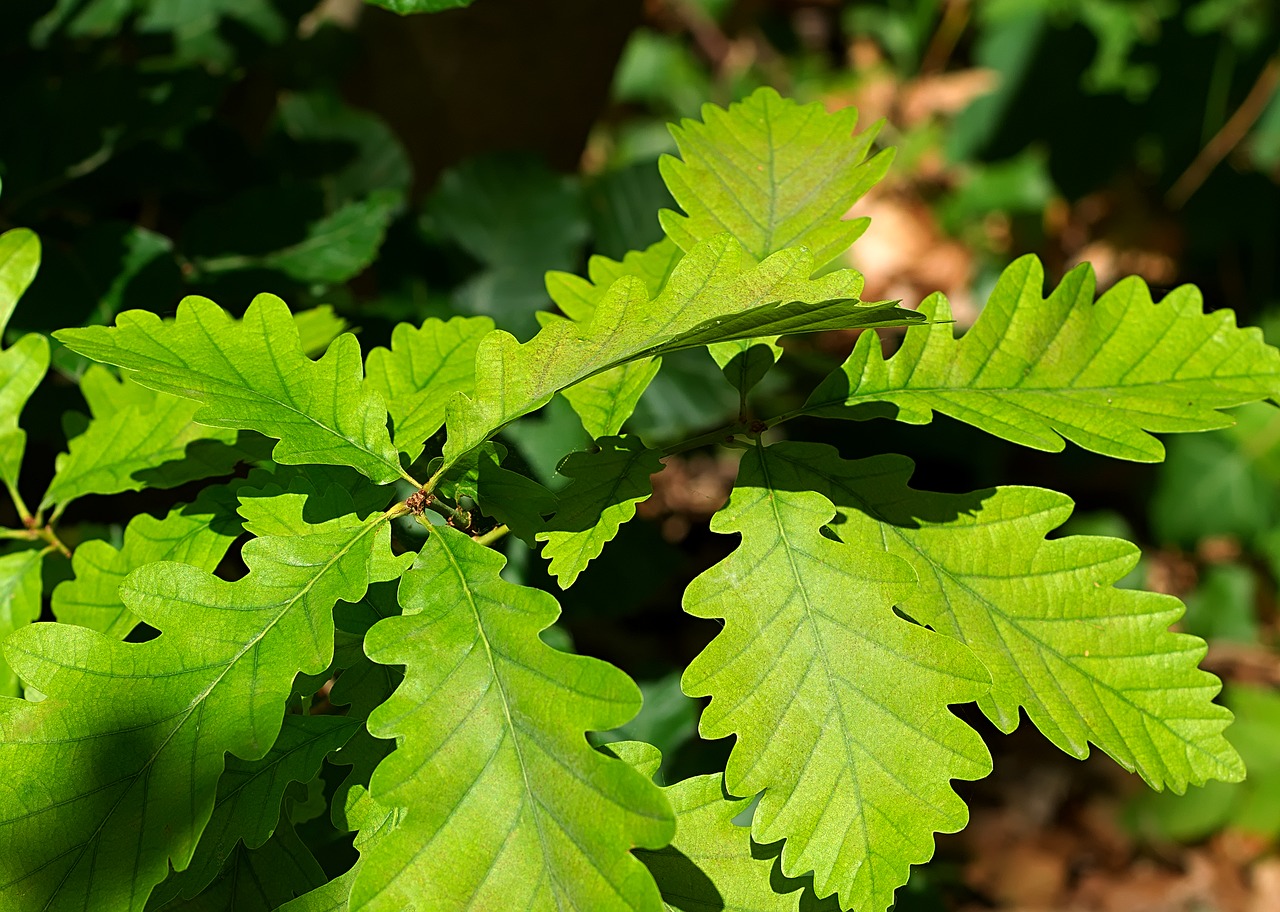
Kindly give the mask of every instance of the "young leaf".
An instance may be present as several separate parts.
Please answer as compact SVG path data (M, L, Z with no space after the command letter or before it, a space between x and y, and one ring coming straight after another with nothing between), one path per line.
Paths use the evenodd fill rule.
M746 912L839 912L839 904L832 898L815 901L808 878L792 880L774 875L774 855L752 844L749 828L735 825L732 820L750 806L750 799L725 796L722 774L696 776L663 788L676 815L676 835L669 846L658 850L638 850L637 855L654 876L668 909L674 912L702 912L709 909L729 909ZM626 741L607 744L601 749L628 762L646 776L652 777L659 768L662 753L646 742ZM810 887L798 897L796 892Z
M495 328L489 317L456 318L446 321L428 318L419 329L401 323L393 330L390 349L376 347L369 353L366 363L366 384L381 394L394 423L396 447L412 461L421 454L424 442L444 425L446 404L455 392L471 393L474 388L476 351L482 338Z
M209 899L207 888L223 873L227 862L242 859L254 867L270 870L263 862L262 850L278 832L285 792L290 783L311 781L318 775L325 756L344 745L363 724L359 717L285 715L278 740L263 758L250 762L231 756L219 784L213 811L188 868L173 874L153 892L148 908L185 908L182 900ZM275 908L280 899L270 906L244 903L222 906L229 909ZM289 879L277 874L268 878L270 884Z
M663 292L652 301L642 280L623 276L608 291L585 326L562 319L551 323L523 346L507 333L495 332L485 338L478 349L475 397L456 395L447 409L450 435L444 450L446 467L514 419L544 405L558 391L596 374L634 360L737 336L733 332L767 331L776 321L789 319L804 302L825 302L846 297L854 281L852 273L833 273L815 281L807 278L814 268L809 254L801 249L782 251L754 267L743 269L745 253L733 238L723 234L698 246L680 262ZM916 318L910 311L896 314L872 305L861 311L847 307L847 326ZM732 317L731 331L717 335L713 322ZM821 307L812 318L828 328Z
M127 644L70 624L36 624L14 633L5 643L5 657L23 680L46 695L43 702L0 701L0 765L6 786L0 792L0 890L20 908L101 908L140 912L152 888L174 867L185 868L211 812L226 752L249 761L266 755L279 734L285 701L296 673L314 674L328 667L333 649L332 607L338 600L359 601L371 580L396 577L405 564L390 554L389 525L380 514L361 521L353 513L312 525L302 518L308 497L293 493L265 499L242 499L241 512L251 533L264 528L288 529L288 534L257 537L241 549L248 574L232 584L183 563L152 563L133 571L120 587L126 607L163 634L144 643Z
M598 660L562 653L544 644L537 636L559 613L549 594L501 581L502 556L449 527L436 527L400 587L400 600L407 614L380 622L367 634L366 649L377 662L406 665L405 684L369 718L375 735L398 738L396 750L376 770L370 792L381 805L406 807L404 821L365 852L351 897L352 910L402 910L429 896L432 909L523 909L660 910L662 902L650 877L629 849L664 845L674 832L669 807L655 786L621 762L594 752L583 737L587 730L606 730L628 720L640 707L640 691L622 672Z
M951 788L951 779L977 779L991 771L991 760L979 736L949 711L948 705L973 701L986 692L990 677L966 646L897 617L892 606L915 592L914 573L909 564L878 549L857 548L825 538L820 530L836 515L831 500L805 486L768 447L745 453L730 501L713 519L712 531L741 533L742 542L732 555L694 580L685 592L685 610L698 617L724 618L725 628L686 669L682 684L687 695L713 697L699 724L704 738L737 737L724 777L729 793L745 797L764 791L751 826L754 839L764 844L784 838L782 873L795 877L813 869L817 894L838 893L844 908L883 911L913 865L932 856L934 831L954 832L966 825L968 809Z
M140 489L173 487L197 479L229 473L244 455L234 447L237 435L233 429L208 427L193 420L201 405L194 401L151 390L125 378L117 379L104 366L92 365L81 378L81 389L94 415L84 432L70 441L68 451L55 459L56 472L41 502L41 509L65 504L87 494L110 494Z
M569 454L559 472L574 481L559 493L559 509L535 539L545 542L542 555L549 560L548 572L557 578L561 588L567 589L591 560L599 556L605 545L615 537L621 525L634 517L637 504L652 494L651 475L662 470L659 451L648 449L636 437L614 437L599 440L596 450Z
M256 296L242 321L234 321L208 298L186 297L179 306L174 322L140 310L121 313L116 326L61 330L54 335L75 351L129 371L132 379L149 388L201 402L194 420L214 427L253 429L280 440L272 455L283 464L315 463L352 466L378 484L405 477L386 427L386 412L378 392L363 386L359 344L351 333L339 336L319 361L310 361L301 350L298 331L285 303L273 295Z
M913 424L929 423L935 410L1013 442L1045 451L1062 451L1065 438L1094 453L1153 463L1163 458L1163 445L1148 433L1200 431L1228 426L1232 420L1217 410L1272 396L1280 390L1280 353L1265 344L1259 329L1236 329L1233 311L1225 309L1205 315L1198 291L1185 285L1155 304L1141 279L1125 279L1093 302L1094 276L1087 264L1072 270L1048 299L1042 298L1043 270L1035 256L1025 256L1006 268L975 325L960 339L954 337L946 298L936 294L921 305L921 312L938 323L909 329L901 349L886 362L875 333L863 333L848 360L815 390L804 407L804 413L843 418L892 417Z
M43 551L36 549L28 549L0 556L0 644L13 632L30 624L38 619L41 609ZM16 675L0 657L0 695L14 697L22 696L22 686Z
M671 128L682 158L663 156L659 166L668 188L687 216L665 209L659 216L666 234L686 252L706 238L723 231L730 231L757 260L788 247L805 246L812 252L816 269L839 257L868 228L869 218L842 220L852 204L885 175L893 155L889 150L866 159L879 128L879 124L849 140L858 120L854 107L830 113L818 102L802 106L766 86L727 110L708 104L702 107L703 123L688 119Z
M913 463L900 455L843 462L831 447L787 442L769 450L797 484L811 486L833 501L845 521L835 528L852 547L883 549L913 565L922 584L900 607L912 617L968 645L992 674L992 690L977 702L1002 732L1017 728L1020 708L1049 739L1073 757L1086 757L1090 741L1159 790L1167 786L1177 793L1213 778L1236 781L1245 773L1236 752L1221 734L1232 714L1211 701L1221 686L1216 677L1196 667L1206 650L1203 640L1167 630L1184 612L1175 597L1112 587L1138 562L1138 548L1122 540L1091 536L1045 537L1069 517L1073 502L1063 495L1038 488L1008 487L965 495L931 494L906 487Z
M204 489L194 503L176 507L162 520L143 513L135 516L125 528L122 545L119 550L102 540L87 540L76 548L71 561L75 577L59 584L52 592L52 610L60 622L89 628L121 640L137 625L138 619L125 605L119 594L120 585L130 572L146 564L162 561L174 561L213 572L241 530L231 486L213 486Z

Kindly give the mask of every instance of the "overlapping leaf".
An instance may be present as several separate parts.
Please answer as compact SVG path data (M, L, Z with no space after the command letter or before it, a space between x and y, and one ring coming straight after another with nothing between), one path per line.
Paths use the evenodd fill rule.
M284 876L291 867L305 875L318 866L300 844L301 853L289 850L298 842L287 823L278 830L286 789L291 783L308 782L318 775L325 756L344 745L363 724L359 717L285 715L279 737L265 756L252 762L229 756L225 772L219 781L214 809L187 870L172 874L153 894L147 908L156 910L214 908L214 901L229 892L217 881L229 879L226 868L256 870L266 875L239 879L248 883L251 891L276 897L270 906L237 895L231 886L234 902L223 901L221 908L247 912L268 911L296 894L279 895L305 879ZM281 859L293 862L274 871Z
M682 157L664 156L659 165L668 188L686 215L664 210L660 216L664 230L686 253L704 239L725 230L733 234L757 260L788 247L805 246L812 252L816 269L840 256L867 229L869 218L843 220L851 205L884 176L893 155L885 151L867 159L879 125L851 138L858 119L853 107L829 113L820 102L800 105L769 88L762 88L727 110L709 104L702 107L703 123L687 119L671 129Z
M1010 441L1045 451L1061 451L1065 438L1086 449L1113 457L1150 462L1163 458L1163 446L1147 432L1201 431L1230 425L1231 419L1217 410L1280 394L1280 353L1265 344L1259 329L1238 329L1230 309L1204 314L1197 289L1183 285L1155 304L1141 279L1126 278L1093 302L1094 276L1087 264L1070 272L1046 300L1042 296L1043 270L1038 260L1027 255L1007 267L975 325L958 340L946 324L910 328L900 351L885 361L876 334L863 334L848 360L810 395L805 412L832 417L860 418L886 416L917 425L929 422L935 410ZM940 322L951 318L946 298L936 294L921 305L921 312Z
M208 299L191 296L183 300L173 322L140 310L121 313L116 326L62 330L54 334L71 348L93 359L123 367L137 382L149 388L198 401L202 405L194 420L213 427L253 429L280 440L272 456L283 464L319 463L354 467L376 482L385 483L404 475L386 427L386 412L378 392L363 385L359 344L350 333L339 336L319 361L308 360L300 347L298 331L285 303L272 295L258 295L239 322Z
M774 875L775 856L753 845L748 828L733 824L734 818L749 808L750 800L725 796L722 774L693 777L663 788L676 815L676 834L670 845L658 850L641 850L636 853L649 869L661 891L667 909L676 912L701 912L712 909L728 912L839 912L839 904L832 899L818 900L813 896L809 879L788 879ZM634 765L642 774L653 777L661 762L661 752L644 742L626 741L607 744L603 750Z
M191 898L180 896L147 906L147 912L272 912L285 902L326 884L327 875L286 817L282 816L269 838L259 848L251 849L241 843L236 846L203 892Z
M544 644L537 634L559 614L554 599L538 590L519 587L499 579L503 557L448 527L436 527L399 591L406 615L381 621L367 636L366 649L377 662L406 665L405 683L369 720L375 735L397 738L397 749L376 770L370 792L381 805L405 807L404 821L365 852L351 897L352 910L520 908L530 910L660 910L659 893L642 865L629 852L633 846L659 847L670 839L673 829L669 807L655 786L621 762L592 751L583 732L609 729L629 719L640 707L640 691L623 673L601 661L560 652Z
M178 486L192 480L229 473L243 456L234 446L238 434L230 428L211 428L193 421L200 403L148 389L126 378L116 379L108 369L94 364L83 375L80 387L94 416L83 433L71 440L68 452L57 457L55 475L43 499L42 509L89 494L112 494L124 491Z
M294 675L321 671L329 665L333 647L332 607L338 600L359 601L371 580L396 577L405 564L390 554L388 525L379 514L362 521L352 513L312 525L302 518L308 497L294 493L241 501L248 531L259 536L242 548L249 574L230 584L192 566L154 562L130 573L120 588L126 607L163 635L141 644L126 644L81 627L40 623L16 632L5 644L6 658L22 678L46 695L44 702L0 701L0 766L7 772L0 790L0 890L15 910L96 907L137 912L170 867L184 868L210 815L226 751L248 761L263 757L275 742Z
M790 331L804 331L807 324L833 325L832 311L840 314L840 326L895 325L918 318L914 313L880 305L860 306L846 299L857 275L841 271L810 281L814 263L803 249L781 251L756 266L744 269L744 250L730 237L722 234L699 245L678 264L662 294L651 300L643 280L626 275L609 288L586 325L564 320L553 321L525 345L504 332L494 332L483 340L478 350L475 398L457 394L448 409L449 436L444 453L448 465L511 421L545 404L556 392L619 365L682 348L771 333L778 325L790 325ZM728 320L731 327L716 331L720 320Z
M699 727L705 738L737 737L724 778L730 794L747 797L763 791L751 830L761 844L785 838L781 871L792 877L813 870L818 896L838 892L842 906L872 912L885 909L913 865L931 857L934 831L958 831L967 822L967 808L951 788L951 779L976 779L990 772L990 758L979 736L949 711L948 705L972 701L987 691L988 673L964 645L897 617L892 607L915 592L913 569L907 563L882 551L833 542L819 531L836 515L831 500L803 485L769 447L746 453L729 503L713 520L713 531L741 533L742 542L731 556L694 580L685 592L685 609L698 617L724 618L724 629L684 672L683 687L690 696L712 696Z
M174 561L213 572L240 531L240 524L230 487L216 486L205 489L193 504L175 507L162 520L143 513L135 516L125 528L122 545L119 550L103 540L88 540L77 547L71 560L75 577L59 584L52 593L52 609L60 622L89 628L121 640L136 626L138 619L125 605L119 593L119 586L132 571L147 564L162 561Z
M559 471L574 481L559 494L559 508L555 515L535 537L544 543L542 554L550 561L548 572L557 578L562 588L568 588L591 560L599 556L605 545L615 537L621 525L633 518L638 503L653 494L650 476L663 468L659 451L648 449L636 437L612 437L599 440L594 451L569 454Z
M1064 495L1038 488L1008 487L966 495L931 494L906 487L913 463L899 455L843 462L831 447L787 442L769 450L792 478L833 500L843 520L835 529L854 548L886 550L913 565L921 587L901 605L910 616L968 645L992 674L992 690L978 704L1003 732L1017 728L1020 708L1049 739L1074 757L1088 756L1090 741L1155 787L1182 792L1209 779L1238 780L1245 772L1235 751L1221 734L1232 714L1211 702L1221 685L1216 677L1196 667L1206 650L1203 640L1167 629L1183 614L1182 603L1170 596L1112 587L1138 562L1138 548L1123 540L1081 535L1047 540L1045 536L1069 518L1073 503Z
M444 425L446 404L455 392L470 393L474 388L476 351L482 338L495 327L488 317L457 318L447 320L429 319L419 328L400 323L393 330L390 349L376 347L369 353L366 364L366 383L381 394L394 423L396 447L412 461L421 454L424 442Z

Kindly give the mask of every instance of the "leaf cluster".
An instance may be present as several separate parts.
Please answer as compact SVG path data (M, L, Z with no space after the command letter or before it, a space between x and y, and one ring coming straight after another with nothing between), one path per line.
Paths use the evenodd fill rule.
M0 470L22 520L0 560L5 694L0 701L0 893L12 909L566 909L885 909L940 833L962 829L968 814L952 783L990 773L988 747L952 707L972 703L1005 733L1026 719L1072 757L1096 747L1160 791L1243 777L1201 638L1169 629L1184 609L1175 598L1116 587L1138 561L1135 547L1114 537L1055 534L1074 506L1056 491L1010 486L949 495L911 488L912 462L892 453L851 460L829 446L783 438L797 418L926 422L941 412L1011 443L1056 452L1068 442L1116 459L1159 461L1164 451L1152 434L1209 430L1231 423L1222 410L1271 398L1280 388L1280 353L1184 287L1158 300L1135 278L1095 296L1092 272L1080 267L1045 296L1040 263L1025 257L1006 269L977 323L959 337L940 295L917 309L862 299L863 277L841 261L867 221L843 217L890 164L851 112L797 104L765 89L672 129L680 153L660 166L677 210L661 213L665 238L617 258L594 256L583 276L551 271L545 289L557 306L524 341L481 314L403 324L370 352L327 311L299 310L263 293L237 318L206 297L188 296L170 317L139 309L52 336L69 354L95 363L80 380L89 405L34 512L21 497L22 408L50 366L47 338L28 333L0 352ZM623 670L555 642L556 596L510 578L515 561L542 560L564 590L617 539L671 455L717 444L741 457L732 493L711 524L733 549L684 590L684 611L720 623L679 684L688 697L705 698L700 735L735 739L724 770L662 786L658 748L632 739L597 749L585 736L630 724L646 697ZM740 410L730 423L671 438L636 433L628 422L679 352L707 350ZM39 622L41 567L70 553L61 519L77 498L201 482L197 494L162 517L133 516L117 541L82 542L51 599L58 621ZM860 332L851 354L795 410L758 416L759 389L795 335L836 328ZM539 411L579 421L590 442L554 456L561 473L540 475L506 445L530 450ZM38 267L39 244L29 230L0 235L0 314L7 319ZM347 270L307 240L260 257L281 270ZM327 217L325 229L369 243L376 191ZM352 836L358 857L334 872L312 855L317 833ZM443 196L435 217L460 217ZM496 257L485 276L507 280ZM756 798L747 828L733 824Z

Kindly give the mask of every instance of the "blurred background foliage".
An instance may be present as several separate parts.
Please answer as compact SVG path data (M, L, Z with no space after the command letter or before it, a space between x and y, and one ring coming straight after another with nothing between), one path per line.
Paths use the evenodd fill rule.
M9 332L108 322L129 307L171 314L182 294L205 294L238 313L258 291L276 292L298 309L327 304L370 345L385 344L396 321L485 313L522 339L536 331L535 311L551 308L541 278L548 269L580 271L594 252L617 258L660 238L656 210L671 203L655 164L675 147L665 125L768 84L800 100L860 108L862 126L885 119L879 143L898 148L891 174L857 208L874 221L848 257L867 277L867 298L900 298L911 306L936 289L948 293L962 326L974 319L999 270L1020 253L1037 252L1053 281L1078 261L1091 261L1103 287L1136 272L1160 291L1193 281L1211 309L1230 308L1280 342L1280 6L1267 0L476 0L468 8L404 18L354 0L6 0L0 9L0 230L23 224L41 235L45 261ZM1080 506L1065 533L1124 535L1142 544L1145 559L1127 581L1186 599L1185 628L1211 641L1207 665L1229 682L1223 699L1239 714L1232 736L1251 769L1244 786L1213 785L1184 800L1145 794L1103 757L1080 764L1055 755L1032 731L996 738L996 775L964 789L974 819L900 895L901 909L1017 908L1274 910L1280 908L1280 667L1276 592L1280 573L1280 413L1268 404L1240 411L1233 429L1172 440L1163 466L1116 465L1072 449L1057 455L1021 452L943 418L921 429L881 422L797 425L795 435L836 444L849 457L896 449L918 459L915 486L958 491L1013 481L1065 490ZM663 748L668 779L716 768L728 746L694 741L697 705L679 692L678 671L715 632L679 611L683 584L729 549L705 527L735 476L727 454L705 451L672 458L640 516L562 598L566 616L547 638L616 662L643 684L645 712L609 738L639 737ZM653 441L670 441L732 414L738 398L703 352L671 357L628 428ZM40 491L83 403L74 382L86 364L59 350L57 374L24 414L31 436L23 479ZM852 347L849 333L799 339L752 403L760 415L788 408ZM574 412L560 399L506 436L533 475L555 486L557 457L587 440ZM65 517L69 538L116 537L131 513L163 510L181 491L84 500ZM550 589L540 557L512 540L508 575Z

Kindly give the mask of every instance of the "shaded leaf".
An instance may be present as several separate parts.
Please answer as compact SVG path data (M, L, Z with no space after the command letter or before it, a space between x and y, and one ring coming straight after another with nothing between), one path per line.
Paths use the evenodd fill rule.
M352 910L401 910L429 895L433 909L492 908L614 910L659 910L658 889L629 850L634 846L658 847L670 840L673 828L667 804L655 787L623 763L591 750L583 732L614 727L633 715L641 703L638 689L622 672L598 660L558 652L542 642L537 633L554 621L559 608L548 594L501 581L502 556L448 527L437 527L399 588L405 616L382 621L367 634L366 649L377 662L406 665L405 684L370 717L371 729L380 736L396 736L397 748L374 774L371 791L379 803L407 808L402 822L366 852L351 898Z
M752 822L752 838L764 844L784 838L781 872L794 877L813 870L817 895L838 893L843 907L875 912L889 906L895 889L907 880L909 867L932 857L934 831L955 832L967 823L967 808L951 788L952 779L977 779L990 772L992 762L980 737L948 710L949 705L973 701L987 690L989 675L966 646L896 616L892 607L913 594L915 574L909 564L882 551L835 542L820 533L837 512L829 499L807 487L773 451L759 447L744 454L730 503L713 518L711 530L743 536L734 554L693 580L684 595L685 610L698 617L724 618L724 629L685 670L682 686L690 696L712 696L699 728L706 739L737 735L724 778L729 793L745 797L764 791Z
M298 331L285 303L273 295L258 295L241 321L235 321L209 299L188 296L179 306L175 321L164 321L150 312L130 311L119 315L116 326L61 330L54 335L70 347L93 359L125 368L139 385L201 402L196 421L210 426L252 429L281 440L272 456L283 464L317 463L352 466L380 484L404 475L386 427L386 413L378 393L363 387L359 345L352 334L339 335L319 361L308 360L301 351Z
M752 843L749 828L734 825L733 819L750 807L750 799L725 796L722 774L696 776L662 788L676 814L676 835L669 846L653 851L641 850L636 853L649 869L662 892L667 909L677 912L703 912L710 909L738 912L839 912L840 905L831 898L818 901L812 892L811 878L787 879L775 872L775 853ZM645 742L629 741L610 743L603 750L630 763L645 775L653 776L662 760L661 753Z
M240 843L235 846L204 892L192 898L176 897L156 905L147 905L148 912L272 912L284 902L325 884L327 876L287 818L282 817L271 836L259 847L251 849Z
M276 873L270 873L281 857L286 860L301 857L285 849L297 840L293 833L278 830L286 788L293 782L307 782L316 777L326 756L346 743L363 723L359 717L284 715L279 737L265 756L250 762L231 756L219 783L213 811L188 868L173 874L155 890L148 908L169 909L213 907L211 893L222 894L215 881L227 878L226 867L245 865L268 876L253 878L262 881L262 895L279 897L266 906L243 898L217 907L224 909L268 910L296 894L278 895L300 881L308 888L317 885L302 878L284 876L292 867L306 873L316 863L292 862ZM268 848L274 836L277 847Z
M568 588L591 560L599 556L605 545L616 536L620 526L634 516L637 504L652 494L651 475L662 470L661 451L649 449L636 437L601 438L593 451L571 453L560 467L559 473L574 480L558 494L559 507L555 515L535 537L544 543L542 555L549 560L548 572L557 579L562 588Z
M836 527L841 538L856 548L886 550L911 564L920 578L919 590L900 604L911 617L967 644L991 672L992 690L977 701L986 715L1005 733L1017 728L1020 708L1050 740L1072 756L1085 758L1091 741L1158 790L1166 786L1179 793L1212 777L1234 781L1244 774L1238 755L1222 735L1232 714L1211 702L1221 685L1216 677L1196 667L1206 650L1203 640L1167 629L1183 614L1182 603L1170 596L1112 587L1138 562L1138 548L1125 541L1094 536L1045 537L1071 515L1072 500L1055 492L1030 487L1006 487L965 495L931 494L906 487L914 464L899 455L843 462L829 446L789 443L771 449L800 485L810 485L835 502L844 522Z
M299 281L329 284L341 284L363 272L373 261L382 243L387 227L403 203L402 193L392 190L375 190L362 200L346 203L333 213L308 226L305 239L292 246L255 259L253 263L276 269Z
M5 656L21 677L47 696L42 702L0 701L0 767L6 771L0 802L0 888L20 908L98 907L137 912L170 867L185 868L211 812L226 752L249 761L266 755L279 734L285 701L296 673L314 674L329 666L333 647L332 607L338 600L359 601L371 580L396 576L405 563L390 554L389 527L381 514L362 520L351 514L313 525L302 518L307 496L289 493L272 498L240 500L248 531L259 535L241 550L249 574L230 584L186 564L152 562L130 573L119 590L127 608L163 634L144 643L127 644L82 627L37 623L14 634L5 642ZM288 530L283 534L260 535L263 529Z
M899 352L885 361L876 334L863 333L848 360L816 389L805 405L805 413L844 418L891 417L913 424L929 423L935 410L1010 441L1041 450L1061 451L1065 438L1088 450L1117 458L1153 462L1163 458L1163 446L1147 432L1203 431L1230 425L1231 419L1217 410L1272 396L1280 389L1280 354L1265 344L1258 329L1237 329L1230 309L1203 314L1200 295L1192 286L1182 286L1154 304L1143 281L1129 277L1093 302L1094 276L1087 264L1072 270L1046 300L1042 297L1043 269L1035 256L1025 256L1006 268L974 326L960 339L954 338L947 299L936 294L921 305L921 312L941 324L910 328Z

